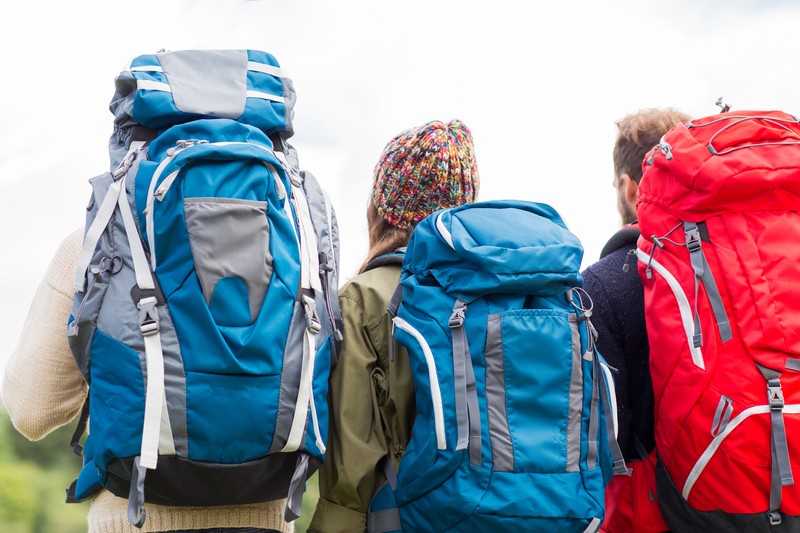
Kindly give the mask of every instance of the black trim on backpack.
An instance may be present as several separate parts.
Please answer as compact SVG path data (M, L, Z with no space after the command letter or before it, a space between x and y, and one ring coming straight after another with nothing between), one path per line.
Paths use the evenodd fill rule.
M781 531L800 531L800 516L781 515L782 519L781 524L772 526L767 512L750 514L732 514L721 511L698 511L689 505L671 479L658 455L656 467L656 484L659 504L664 520L673 533L721 532L744 531L751 533L773 533Z
M242 464L217 464L189 460L175 456L159 455L157 470L148 470L145 482L145 502L154 504L176 506L216 506L249 504L284 499L295 471L299 452L274 454ZM115 458L108 465L108 474L104 487L117 496L128 499L135 457L125 459ZM308 477L320 467L321 461L309 456L308 467Z
M75 454L82 458L83 455L83 447L80 443L80 440L85 432L88 424L89 416L89 396L87 393L87 396L82 407L79 419L76 427L71 438L70 445Z
M402 266L404 260L406 248L404 247L389 253L378 256L369 261L363 270L365 272L382 266L391 265L395 265Z
M126 148L129 148L130 143L137 141L143 141L148 144L156 138L158 134L157 130L145 127L139 124L137 124L131 127L131 133Z
M638 225L634 222L633 224L623 227L614 234L603 247L600 254L600 259L601 259L622 248L625 247L635 248L640 232Z

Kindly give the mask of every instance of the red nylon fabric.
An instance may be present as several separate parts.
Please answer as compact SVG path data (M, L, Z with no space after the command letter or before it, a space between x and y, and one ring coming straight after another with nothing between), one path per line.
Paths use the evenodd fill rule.
M600 533L661 533L669 530L661 514L656 496L656 481L655 476L656 454L654 450L646 459L627 463L631 475L615 475L606 489L605 497L606 509L606 516L600 528Z
M772 460L770 448L771 425L769 412L751 414L767 404L767 385L756 363L780 372L786 406L784 413L791 462L798 484L783 487L781 512L800 516L800 415L787 412L791 404L800 407L800 374L787 366L787 360L800 359L800 152L800 125L792 116L779 112L747 111L720 114L675 127L662 139L670 148L655 149L649 164L646 158L637 211L642 236L637 246L650 259L640 257L639 270L644 284L651 372L655 396L656 446L677 489L683 491L692 470L711 445L717 446L689 491L688 503L697 510L748 514L768 511ZM709 242L700 243L732 327L733 338L723 344L706 288L700 285L695 296L695 277L681 224L685 222L705 222ZM690 350L695 304L703 335L699 366ZM728 429L714 422L720 407L723 411L732 406ZM669 234L663 248L653 249L652 236L661 237ZM672 288L656 264L673 275L677 286ZM684 294L688 308L680 309L678 293Z

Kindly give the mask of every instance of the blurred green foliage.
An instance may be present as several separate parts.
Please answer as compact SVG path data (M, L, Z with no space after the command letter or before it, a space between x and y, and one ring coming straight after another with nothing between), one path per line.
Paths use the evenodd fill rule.
M0 409L0 533L85 533L88 504L65 504L65 489L79 473L81 461L73 452L69 444L74 428L74 424L61 428L38 442L30 442L15 430L6 412ZM295 523L295 533L305 533L319 497L316 473L308 482L302 508L302 515Z
M65 427L57 430L41 441L31 442L17 432L13 427L7 413L0 411L0 530L4 533L78 533L86 531L86 515L89 507L85 504L68 505L64 503L65 489L77 474L80 467L80 459L72 452L69 443L74 427Z

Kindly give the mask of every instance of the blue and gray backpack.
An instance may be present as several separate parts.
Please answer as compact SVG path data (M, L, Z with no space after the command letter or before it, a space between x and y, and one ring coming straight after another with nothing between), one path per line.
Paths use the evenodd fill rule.
M84 501L102 487L129 500L129 520L140 528L145 519L144 502L184 506L234 505L288 498L287 521L297 517L305 482L324 459L327 425L327 383L338 340L338 231L331 205L311 173L299 171L296 153L287 140L292 134L293 87L271 54L250 50L229 51L188 51L138 56L118 77L111 106L116 126L110 142L111 171L93 179L83 248L75 280L76 293L67 333L72 352L90 388L81 424L72 442L76 449L88 415L92 428L82 448L84 467L69 491L68 500Z
M621 472L625 467L615 439L615 405L610 371L595 347L590 305L579 271L583 252L579 239L569 232L557 213L547 205L518 201L494 201L471 204L435 213L416 226L406 251L400 285L389 308L397 306L393 332L398 343L407 349L414 378L417 416L396 476L386 467L388 483L375 494L368 517L370 531L443 532L596 531L604 516L604 490L615 468Z

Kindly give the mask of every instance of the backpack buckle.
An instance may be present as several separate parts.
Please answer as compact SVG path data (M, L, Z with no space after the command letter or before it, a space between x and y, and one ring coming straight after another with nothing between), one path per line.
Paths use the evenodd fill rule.
M459 300L454 307L451 315L448 322L448 326L452 329L458 328L463 326L465 319L466 304L465 304Z
M776 525L780 525L782 521L782 518L780 513L776 511L770 511L767 513L769 519L770 525L774 526Z
M311 296L304 294L302 298L306 319L307 328L314 334L318 334L321 329L321 324L316 314L316 304L315 299Z
M141 299L137 306L140 311L140 332L146 337L157 334L160 330L158 313L156 308L157 300L155 297L151 296Z
M690 254L701 250L701 240L699 232L696 228L686 232L686 244L688 251L689 249Z
M779 380L769 380L768 389L769 406L772 411L781 411L784 407L784 397Z

